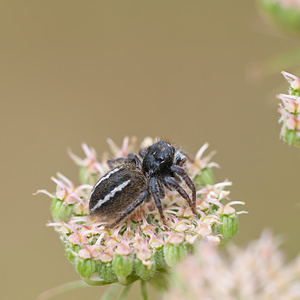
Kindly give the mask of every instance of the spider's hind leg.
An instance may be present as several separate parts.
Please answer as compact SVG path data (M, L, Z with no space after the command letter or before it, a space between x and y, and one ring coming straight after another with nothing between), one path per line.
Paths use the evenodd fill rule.
M113 228L114 227L119 223L126 217L130 215L134 210L136 208L142 204L149 196L149 192L146 190L140 195L136 202L135 202L129 206L126 210L122 212L118 218L110 225L109 224L109 228Z

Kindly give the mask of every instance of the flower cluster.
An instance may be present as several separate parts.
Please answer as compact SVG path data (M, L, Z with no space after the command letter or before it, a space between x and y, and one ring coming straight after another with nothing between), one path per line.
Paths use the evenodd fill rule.
M259 240L250 243L246 249L241 249L231 245L227 248L228 252L226 256L209 243L200 243L198 248L195 254L191 255L183 260L176 268L172 280L172 287L166 295L165 300L198 299L242 299L246 300L255 299L286 299L293 300L300 299L300 255L292 262L286 264L283 253L278 248L278 244L272 235L269 231L264 231Z
M300 147L300 114L299 116L300 110L300 79L293 75L286 72L281 72L290 85L288 92L288 94L281 94L277 97L282 100L282 104L280 104L279 111L281 115L279 120L282 124L281 135L284 141L293 146Z
M227 241L233 237L238 230L238 214L233 207L234 204L243 204L243 202L235 201L229 201L229 192L224 189L232 184L227 181L215 184L212 170L217 164L210 161L213 153L203 158L203 153L209 145L204 145L196 155L195 159L189 159L186 169L197 187L197 217L193 214L186 201L173 191L166 191L166 196L162 203L168 226L162 224L157 210L151 201L137 208L129 218L112 229L105 227L106 223L97 221L88 216L89 194L96 181L110 169L107 163L108 154L104 155L102 162L98 162L96 151L84 144L83 149L87 157L82 159L70 152L71 157L80 167L80 175L81 185L76 187L71 181L61 174L52 179L57 185L56 193L50 193L44 190L39 190L38 193L44 193L52 198L51 211L54 221L48 224L58 232L64 245L67 258L75 267L82 278L91 285L102 285L114 282L118 282L124 285L128 285L138 279L145 280L156 277L175 265L187 252L191 252L196 241L202 239L211 241L216 245ZM136 150L136 140L126 137L120 149L112 140L108 141L114 158L125 157ZM148 138L141 143L142 148L152 144L156 141Z
M280 28L287 32L291 33L295 33L300 34L300 26L299 22L300 14L300 0L258 0L257 2L260 10L263 14L265 16L274 23Z

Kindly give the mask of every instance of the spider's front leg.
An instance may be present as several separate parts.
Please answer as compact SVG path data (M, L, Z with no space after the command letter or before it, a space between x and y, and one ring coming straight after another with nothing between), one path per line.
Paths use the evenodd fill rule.
M163 224L167 226L166 219L164 215L161 201L158 195L159 191L157 188L159 184L157 183L157 179L154 177L152 177L149 182L149 186L151 194L153 197L157 208L161 217Z
M172 171L180 176L185 182L192 192L192 200L193 202L191 207L194 213L196 214L196 189L194 184L192 180L188 175L184 169L176 165L172 165L174 166L171 166L171 171Z
M194 205L186 191L185 191L175 179L169 176L166 176L164 179L165 186L169 189L171 190L175 189L181 196L182 197L187 200L188 203L191 208L193 213L196 214L197 214L195 207L195 205Z

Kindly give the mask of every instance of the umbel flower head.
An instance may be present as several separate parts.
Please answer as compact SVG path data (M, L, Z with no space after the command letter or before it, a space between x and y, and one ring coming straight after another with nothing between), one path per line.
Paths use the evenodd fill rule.
M300 15L300 0L258 0L257 3L260 10L264 16L278 27L288 33L296 34L300 34L300 21L299 23Z
M299 116L300 110L300 79L293 75L286 72L281 72L290 85L288 90L288 94L279 94L278 98L282 100L282 104L280 104L279 111L281 115L279 120L282 124L281 132L280 134L284 141L293 146L300 147L300 114Z
M218 249L209 243L200 243L198 247L198 251L186 258L175 268L174 273L171 278L170 290L165 296L165 300L183 300L206 299L238 299L249 300L256 299L267 300L271 299L286 300L295 300L300 299L300 255L293 261L289 263L285 262L283 253L278 248L278 243L269 231L264 231L259 239L250 243L245 249L239 248L231 245L227 249L227 253L222 252Z
M145 280L154 279L165 273L186 255L185 254L192 251L194 243L199 240L209 240L216 245L230 240L238 230L238 214L233 207L234 204L244 204L238 201L229 201L229 191L224 189L232 184L227 181L219 183L214 183L214 177L211 168L219 165L210 161L213 153L203 158L204 151L208 148L207 144L201 147L194 159L190 159L186 164L186 171L193 180L197 189L197 216L193 213L185 200L174 191L166 191L166 195L162 202L164 214L167 220L167 227L162 223L158 212L152 201L146 202L136 209L129 217L113 228L107 227L105 222L100 222L89 216L89 196L95 182L110 170L107 161L108 155L104 154L101 163L97 159L97 155L95 150L84 144L82 146L86 156L82 159L70 152L71 157L80 168L79 172L81 184L77 187L67 178L59 173L52 179L56 186L56 193L50 193L44 190L39 190L38 193L44 193L52 198L51 211L54 221L47 224L57 231L64 246L66 257L75 267L81 278L90 285L101 285L118 282L126 286L137 280ZM112 140L107 140L114 158L127 157L128 153L140 151L136 146L136 139L130 139L126 136L120 149ZM147 137L142 143L140 149L152 144L157 141Z

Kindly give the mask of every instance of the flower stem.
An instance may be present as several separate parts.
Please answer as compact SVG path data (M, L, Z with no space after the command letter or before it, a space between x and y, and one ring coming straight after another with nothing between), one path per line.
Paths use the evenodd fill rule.
M37 296L36 300L45 300L57 295L59 295L72 290L83 287L88 287L88 285L84 282L82 280L78 280L76 281L75 281L63 284L59 286L55 287L43 292Z
M143 300L147 300L148 298L146 287L146 282L143 280L141 280L141 291L143 299Z
M110 288L108 290L101 298L101 300L109 300L113 298L113 297L117 292L120 286L119 284L112 284Z
M131 287L131 285L129 285L125 287L124 288L119 298L119 300L125 300L128 293Z

